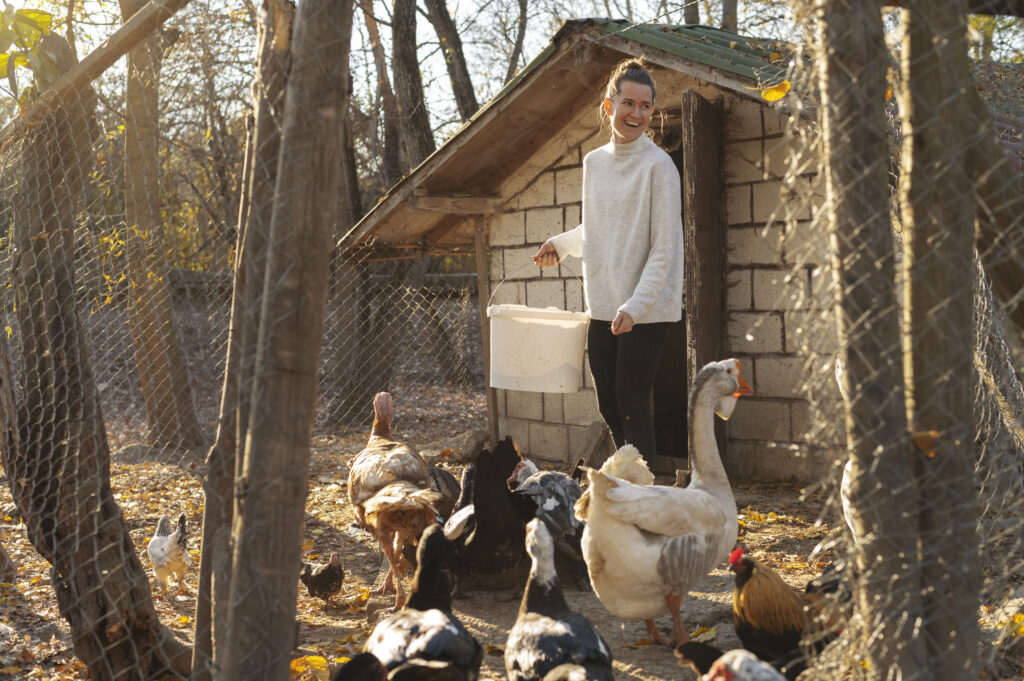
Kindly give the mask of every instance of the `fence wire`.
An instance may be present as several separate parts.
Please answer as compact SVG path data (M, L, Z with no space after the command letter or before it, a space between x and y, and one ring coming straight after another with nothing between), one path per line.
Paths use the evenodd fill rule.
M922 35L955 51L964 24L930 19L964 9L954 2L922 17L887 10L870 36L841 34L861 27L859 4L794 2L797 24L811 26L793 53L792 94L781 102L792 123L776 146L787 159L786 195L773 220L801 240L787 240L792 271L782 295L805 312L793 332L806 376L799 392L811 407L808 432L779 451L827 461L826 474L808 488L829 493L820 518L834 529L818 549L819 561L840 564L845 581L827 606L839 638L816 654L804 679L1020 678L1024 665L1024 390L1021 383L1021 278L1024 123L1019 69L980 62L950 73L946 91L920 73ZM257 540L227 524L202 545L219 556L199 571L201 531L213 508L276 503L272 490L245 489L249 472L241 460L219 461L207 452L227 431L245 433L247 396L222 398L232 335L261 313L262 296L286 289L284 276L232 310L239 235L214 219L168 223L160 192L189 194L180 178L160 176L150 89L137 106L112 107L84 88L38 117L11 124L0 146L0 330L0 401L4 468L13 501L4 516L22 521L32 550L51 568L18 597L34 608L52 591L73 647L55 653L67 678L148 678L187 670L259 653L262 641L239 653L200 647L203 637L222 636L233 604L221 593L205 622L194 606L196 596L217 592L237 545ZM388 259L372 248L353 248L333 234L318 364L312 460L297 465L309 481L306 559L322 561L354 520L343 491L349 458L367 442L373 394L389 389L399 406L401 435L433 448L435 462L451 454L455 435L486 428L483 355L475 259L465 256ZM854 62L828 66L836 44L860 46L874 61L870 74L883 77L859 104L878 120L873 159L845 157L833 145L845 134L862 134L856 109L841 109L824 80ZM930 159L912 138L953 120L962 134L940 137L951 153ZM914 203L930 189L950 219L923 242L914 238L938 219ZM364 564L346 567L371 584L381 563L372 541L358 539ZM994 124L978 132L962 91L980 95ZM318 654L335 664L358 647L319 647L305 639L306 666ZM978 220L978 248L948 248L952 238ZM167 545L181 515L189 540L184 554ZM0 651L5 669L24 664L9 645ZM881 180L874 194L858 194L867 175ZM359 607L369 595L347 590L347 607ZM272 643L289 663L295 640ZM918 152L929 168L938 191L914 163ZM216 485L215 465L227 465L227 487ZM961 307L969 310L969 324L948 324ZM50 624L32 635L41 640L60 628ZM882 231L848 218L859 213ZM257 597L270 604L278 595L263 590ZM136 74L133 87L156 87ZM938 399L957 389L964 401ZM286 552L290 546L267 545L265 552ZM894 507L906 515L879 517ZM942 362L960 352L956 366ZM274 333L288 335L287 320Z

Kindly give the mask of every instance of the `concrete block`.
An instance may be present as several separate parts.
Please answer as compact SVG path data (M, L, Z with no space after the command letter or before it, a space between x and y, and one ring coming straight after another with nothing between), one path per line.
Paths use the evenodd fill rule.
M790 270L775 270L757 269L752 271L752 285L754 310L773 310L806 309L810 307L810 297L808 274L804 269Z
M731 482L757 481L775 481L810 484L819 482L828 471L831 464L828 456L820 453L808 454L781 447L773 447L765 443L746 441L730 441L726 452L725 463L727 474Z
M548 206L554 206L554 172L547 171L540 174L532 183L522 190L516 198L516 207L521 210L528 208Z
M789 357L760 357L755 359L757 380L754 386L755 394L759 397L783 397L787 398L800 397L806 394L807 387L806 383L805 366L806 358L799 356Z
M582 197L582 166L560 169L555 172L555 202L561 205L580 202Z
M726 277L726 284L727 288L726 295L727 309L731 311L746 311L752 309L753 304L752 289L752 270L748 269L729 270Z
M607 125L603 125L599 131L595 129L595 133L581 143L580 148L581 153L584 157L591 151L608 143L610 139L610 134Z
M834 279L831 267L827 266L820 266L807 269L808 283L810 291L810 307L820 309L832 311L835 298L834 294L837 283Z
M825 264L830 261L829 238L827 227L825 223L820 221L797 221L787 225L784 234L783 246L785 262L797 265L816 265Z
M771 181L752 185L752 200L753 222L766 223L774 220L781 221L785 219L782 190L782 181Z
M525 218L523 212L518 211L491 216L488 221L488 237L490 246L518 246L526 243L525 232Z
M564 423L563 394L555 393L543 393L543 421L550 423Z
M504 267L506 276L511 280L533 279L538 276L538 267L533 263L532 256L537 252L537 246L533 245L529 245L524 247L506 248L504 252Z
M565 279L565 289L566 309L573 311L584 311L585 307L582 280L575 277Z
M724 175L727 183L757 182L763 180L762 144L761 139L756 140L726 144L724 150Z
M491 288L492 296L489 304L525 304L526 294L525 282L507 280L503 282L493 282Z
M825 356L830 356L838 352L839 346L838 337L834 317L831 309L808 311L788 311L783 313L785 326L784 338L785 342L784 352L788 353L804 355L815 353Z
M731 440L748 440L790 442L790 411L788 402L767 400L753 397L751 398L742 398L742 403L738 405L730 420L729 433Z
M528 446L529 442L529 435L530 421L508 417L499 419L499 438L511 437L514 443L522 450Z
M727 234L727 244L728 250L727 261L729 266L758 265L774 265L782 263L782 226L774 226L767 228L755 226L753 227L730 227ZM508 261L506 256L506 266Z
M542 420L544 416L543 401L543 394L531 392L515 390L508 390L506 396L507 414L509 417L535 420Z
M763 108L763 113L764 133L766 136L783 134L789 129L790 124L794 122L790 114L767 108Z
M574 228L581 223L581 204L569 204L564 207L565 212L563 224L566 232L567 231Z
M752 222L752 185L740 185L738 186L727 186L725 191L726 197L726 221L728 225L740 225Z
M812 180L806 177L798 177L784 183L780 196L785 205L787 220L810 220L812 216L812 208L816 201L812 185Z
M563 209L559 207L551 207L549 208L536 208L525 211L526 227L525 226L526 242L539 245L551 237L564 232L565 228L563 224Z
M530 281L526 283L526 305L530 307L547 307L551 306L565 310L565 290L563 280L559 279L549 279L551 280Z
M729 140L736 140L758 138L763 137L762 108L758 103L743 101L732 107L725 122L724 137Z
M573 148L569 149L553 163L554 167L580 166L582 159L578 146L574 146Z
M811 158L802 152L799 146L800 142L797 138L783 137L765 141L765 150L764 163L765 179L778 180L786 178L789 172L795 176L816 169L806 167Z
M783 351L782 328L782 319L780 313L731 313L728 323L728 351L730 355L737 353L750 354L777 353Z
M559 424L550 424L534 422L529 425L530 434L529 447L530 458L547 461L558 462L567 462L570 454L568 432L568 426Z
M597 406L597 400L594 390L592 388L562 395L564 423L578 425L586 425L595 420L601 420L600 413ZM584 372L589 377L589 369Z
M490 252L489 263L489 272L490 286L492 290L497 283L504 279L504 249L496 248L492 248Z

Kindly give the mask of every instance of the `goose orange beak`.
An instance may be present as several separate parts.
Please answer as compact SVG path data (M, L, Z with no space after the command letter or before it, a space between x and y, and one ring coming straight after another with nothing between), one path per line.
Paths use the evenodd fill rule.
M743 395L753 395L754 393L752 388L742 377L738 375L737 378L738 386L738 390L732 395L737 398Z

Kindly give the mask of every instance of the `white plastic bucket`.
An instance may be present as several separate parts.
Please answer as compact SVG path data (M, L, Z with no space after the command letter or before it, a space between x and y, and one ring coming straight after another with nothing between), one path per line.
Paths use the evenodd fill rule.
M488 305L487 312L490 322L490 383L492 387L513 390L559 393L570 393L578 391L582 385L585 341L589 315L583 312L564 311L554 307L536 308L512 304Z

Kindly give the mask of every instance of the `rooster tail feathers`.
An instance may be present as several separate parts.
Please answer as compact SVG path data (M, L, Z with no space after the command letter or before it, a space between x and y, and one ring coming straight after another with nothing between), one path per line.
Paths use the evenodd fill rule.
M179 517L177 523L177 528L176 533L177 537L176 542L183 550L187 549L186 515L186 513L182 512Z

